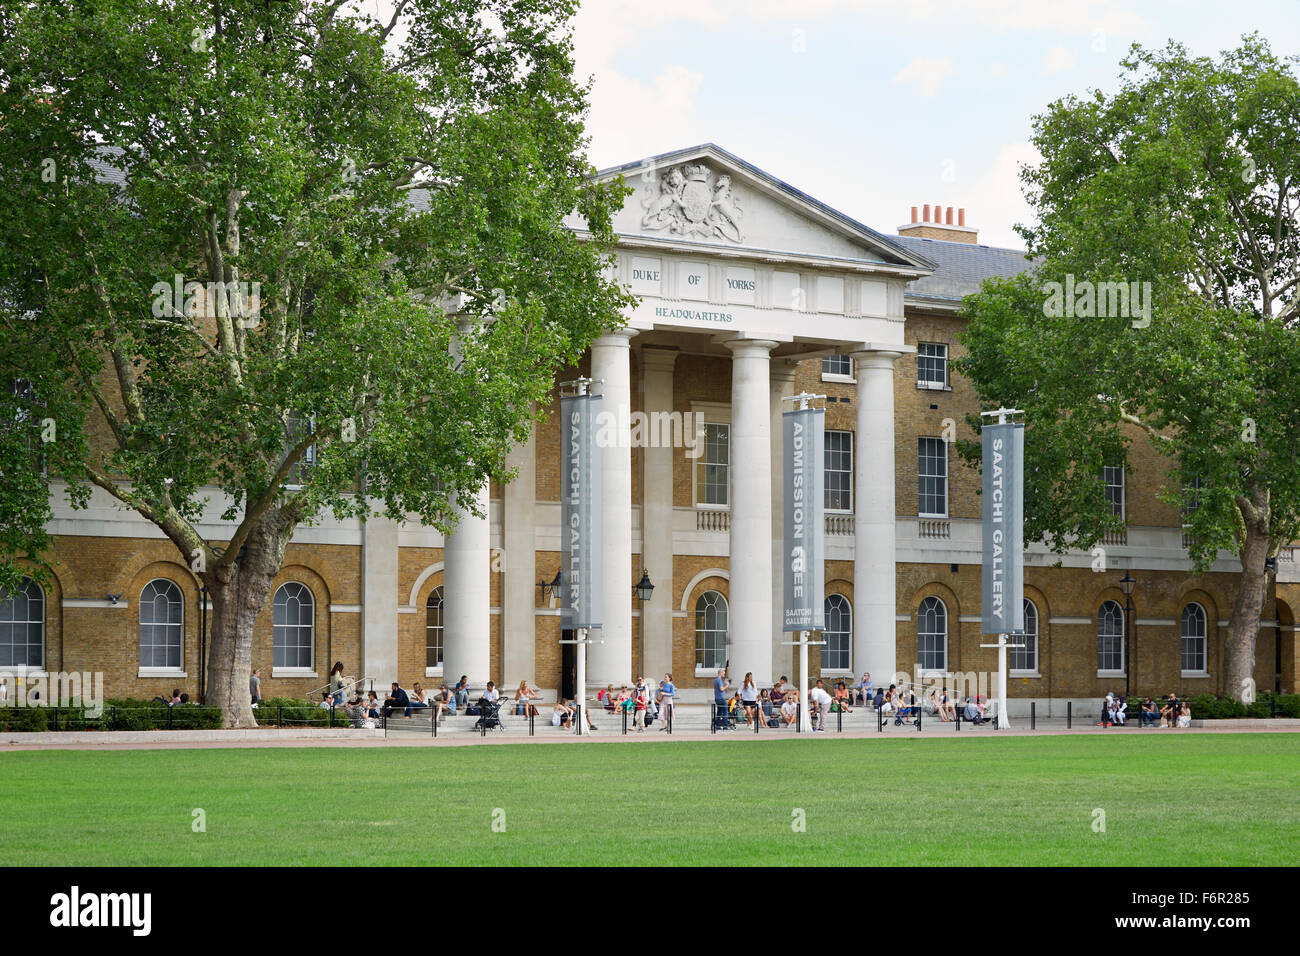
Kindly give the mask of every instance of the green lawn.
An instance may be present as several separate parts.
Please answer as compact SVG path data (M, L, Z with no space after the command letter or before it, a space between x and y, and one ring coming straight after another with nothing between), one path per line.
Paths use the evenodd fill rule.
M820 864L872 862L1060 865L1293 864L1300 837L1300 734L1152 734L927 740L822 740L608 743L427 748L20 752L0 755L0 861L6 865L335 864L386 861L395 864L753 863ZM193 808L206 811L206 832L192 832ZM1093 832L1096 808L1105 810L1105 832ZM793 831L796 807L805 814L806 832ZM492 829L496 809L504 811L504 833Z

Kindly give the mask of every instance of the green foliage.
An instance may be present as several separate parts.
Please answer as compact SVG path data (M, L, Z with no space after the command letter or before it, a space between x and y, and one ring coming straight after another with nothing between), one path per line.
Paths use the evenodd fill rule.
M1026 538L1045 537L1058 551L1091 545L1124 522L1109 512L1100 487L1102 465L1122 465L1138 478L1127 452L1134 435L1145 434L1171 467L1160 496L1187 511L1193 556L1203 569L1222 547L1241 554L1247 532L1264 537L1271 552L1295 537L1300 509L1300 284L1300 87L1291 62L1279 61L1257 35L1216 61L1192 56L1176 43L1157 51L1134 48L1117 92L1064 97L1034 119L1034 141L1044 161L1021 174L1039 222L1022 228L1035 271L1012 280L993 280L964 304L971 321L962 338L970 353L954 364L972 380L984 405L1003 403L1026 411ZM1151 283L1150 324L1134 315L1055 315L1052 283ZM978 443L966 442L958 450L970 461L978 460Z
M220 708L188 704L172 706L162 702L122 698L106 699L99 716L89 716L84 707L16 707L0 708L0 731L13 732L100 730L213 729L223 726Z
M260 726L279 726L282 722L285 727L315 726L326 727L331 725L331 711L321 707L319 703L291 698L270 698L260 702L254 714ZM344 708L334 708L333 726L348 726L349 718Z
M341 517L378 510L448 528L451 495L505 475L505 452L522 437L560 367L575 361L599 331L619 325L630 298L604 271L613 236L608 219L626 193L622 182L592 184L583 135L586 90L572 79L571 0L417 0L401 5L395 25L329 0L200 0L159 10L132 0L107 0L91 5L7 4L0 15L0 369L0 584L14 581L21 559L42 555L53 487L81 506L96 484L160 526L190 564L201 554L209 570L239 563L240 546L262 534L283 544L297 524L328 510ZM207 318L162 292L179 274L187 282L249 283L243 299L212 298ZM194 524L213 485L228 497L229 547L214 548ZM56 440L43 442L40 424L55 424Z

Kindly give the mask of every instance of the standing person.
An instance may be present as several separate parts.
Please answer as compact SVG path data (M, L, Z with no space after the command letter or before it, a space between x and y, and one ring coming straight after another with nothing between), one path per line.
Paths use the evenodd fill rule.
M758 689L753 680L752 672L746 672L740 693L744 717L747 727L751 721L759 719L758 708Z
M831 695L824 689L822 679L818 678L814 688L809 691L810 720L814 711L817 716L817 725L811 728L815 731L825 732L825 718L830 709L832 701Z
M252 706L256 708L262 699L260 691L260 668L254 668L250 677L250 693Z
M648 706L649 705L648 694L644 684L638 686L635 697L634 710L634 726L637 732L643 732L645 728L645 719Z
M336 707L340 707L344 704L346 680L343 673L344 667L343 662L337 661L331 670L329 680L329 688Z
M675 686L673 682L671 673L666 673L659 687L661 722L660 731L667 731L671 726L675 708Z
M727 702L726 691L731 682L726 677L726 668L718 670L713 685L714 701L717 712L717 719L720 729L730 729L727 718Z

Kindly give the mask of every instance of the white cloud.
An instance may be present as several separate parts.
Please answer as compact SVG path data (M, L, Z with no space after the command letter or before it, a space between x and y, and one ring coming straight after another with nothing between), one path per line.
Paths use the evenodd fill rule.
M1073 68L1076 64L1075 58L1065 47L1057 45L1049 48L1045 53L1042 66L1043 73L1049 75Z
M968 224L980 229L979 241L983 244L1023 249L1025 243L1011 228L1017 223L1029 223L1035 220L1033 210L1023 196L1019 174L1021 165L1037 165L1043 157L1029 141L1001 145L988 169L978 177L970 193L971 201L966 203Z
M893 77L892 83L911 86L915 95L924 98L932 98L937 95L947 79L956 75L956 68L952 59L947 57L923 57L915 58Z

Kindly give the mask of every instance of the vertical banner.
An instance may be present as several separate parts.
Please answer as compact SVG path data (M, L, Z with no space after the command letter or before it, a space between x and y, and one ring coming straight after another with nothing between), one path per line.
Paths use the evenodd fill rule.
M1024 425L1007 423L985 425L982 430L983 504L982 631L987 634L1009 634L1023 631L1023 483Z
M824 409L805 408L783 412L784 516L783 631L820 630L824 625Z
M561 626L565 629L602 626L601 577L603 547L601 519L602 477L596 439L596 420L600 410L601 396L575 395L561 398L562 436L562 511L561 546L562 557Z

